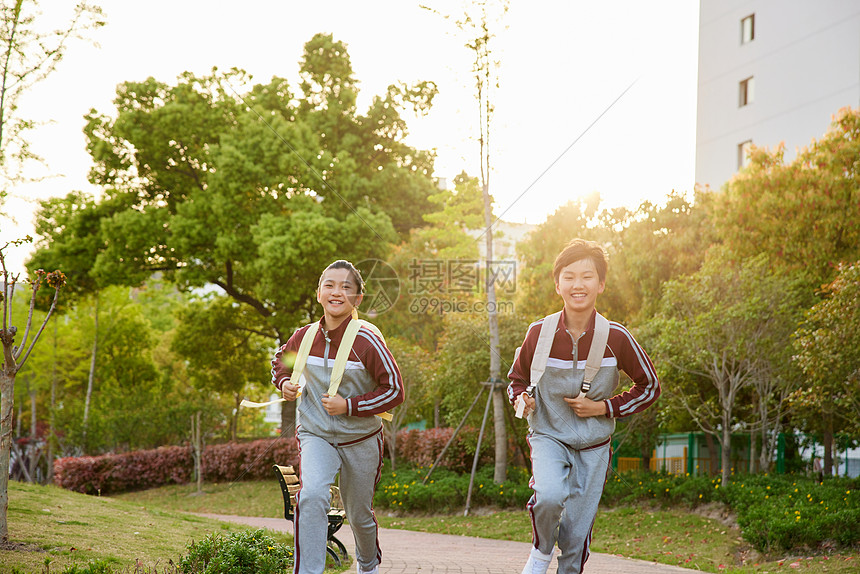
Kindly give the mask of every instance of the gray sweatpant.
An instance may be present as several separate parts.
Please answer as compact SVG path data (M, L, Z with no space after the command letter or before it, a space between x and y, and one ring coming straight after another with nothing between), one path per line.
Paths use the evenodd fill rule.
M297 496L297 507L295 513L295 574L322 574L325 568L328 521L327 514L330 507L330 488L340 471L339 484L347 520L354 535L357 561L363 571L369 571L381 561L381 552L378 542L377 524L372 508L373 495L380 476L382 466L383 444L382 431L360 442L344 446L335 446L320 437L299 430L298 437L300 454L299 473L301 488Z
M534 492L527 506L532 522L534 548L546 555L551 555L557 541L561 553L558 559L558 574L580 574L588 557L593 525L611 461L611 442L582 450L575 450L547 435L533 434L528 437L531 453L533 477L530 485Z

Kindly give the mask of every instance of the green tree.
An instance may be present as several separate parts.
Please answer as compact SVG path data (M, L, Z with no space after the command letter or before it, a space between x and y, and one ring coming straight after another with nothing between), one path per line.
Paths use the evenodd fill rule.
M708 248L717 241L710 224L713 195L698 191L691 198L673 191L659 204L645 201L632 211L622 208L603 211L598 217L600 226L608 236L606 240L610 254L609 276L602 300L613 311L613 317L624 323L637 323L653 315L657 310L664 283L695 272L700 268ZM619 230L615 234L607 230Z
M388 261L399 278L399 301L387 312L374 319L387 335L414 341L431 353L437 350L439 339L444 329L443 314L425 303L434 297L439 298L450 292L447 274L441 271L438 276L429 276L430 270L438 270L450 263L476 265L479 255L478 245L468 231L479 229L483 220L483 203L479 181L463 172L454 178L454 190L440 190L428 198L434 208L424 216L425 225L412 230L407 239L393 249ZM475 297L476 293L469 293L467 297Z
M793 343L795 363L801 368L805 378L804 384L791 398L796 412L795 420L800 421L808 431L821 434L824 447L824 471L827 476L832 473L834 434L839 431L848 431L855 439L860 433L860 315L860 262L841 266L836 279L824 288L826 298L815 305L806 313L806 321L796 332Z
M357 90L345 45L325 35L317 35L307 44L301 70L303 95L292 95L285 80L276 77L241 96L234 87L246 83L246 74L236 69L200 78L186 72L173 87L150 79L122 84L117 90L116 115L89 114L86 130L94 163L91 180L105 189L98 211L85 210L87 217L98 216L98 226L88 226L86 234L69 235L80 226L71 221L53 229L48 223L57 210L44 212L46 235L33 261L53 260L73 251L77 242L96 246L83 259L95 255L90 267L83 270L105 284L138 284L158 270L184 290L216 284L227 296L256 312L251 327L284 341L299 322L306 321L315 309L313 289L320 271L335 256L359 260L370 257L384 258L399 232L405 233L430 205L427 197L436 191L431 176L433 155L405 146L406 127L401 112L407 104L422 113L429 109L436 87L426 82L413 87L395 86L374 100L366 116L356 113L353 98ZM65 252L52 249L56 245L69 245Z
M422 412L427 413L429 401L426 392L431 387L434 374L433 363L430 352L420 346L401 339L388 337L387 344L396 358L402 377L406 398L404 402L393 411L393 420L384 422L385 442L389 453L392 469L396 469L397 433L407 420L412 419L417 421L422 419Z
M656 346L656 364L664 381L672 381L665 386L668 402L677 408L683 408L702 431L715 437L721 446L722 485L728 485L731 478L731 433L738 428L750 428L750 411L744 412L744 396L759 378L771 376L788 357L777 353L779 347L787 347L803 306L803 287L788 275L773 270L766 254L736 263L720 249L714 249L708 255L701 269L692 275L666 283L659 314L647 325Z
M180 312L178 328L171 348L187 361L189 371L195 386L202 391L217 393L232 400L232 412L228 438L235 441L238 435L239 404L250 384L267 388L269 379L267 360L271 354L267 338L247 328L247 311L225 296L211 296L205 299L193 301Z
M785 164L782 146L771 152L758 148L752 149L749 165L732 179L716 198L714 223L725 243L739 259L759 253L768 253L775 264L806 273L813 287L833 280L835 266L842 262L857 260L860 255L860 228L857 224L860 201L860 165L856 160L860 153L860 110L845 108L839 111L825 136L800 152L792 162Z

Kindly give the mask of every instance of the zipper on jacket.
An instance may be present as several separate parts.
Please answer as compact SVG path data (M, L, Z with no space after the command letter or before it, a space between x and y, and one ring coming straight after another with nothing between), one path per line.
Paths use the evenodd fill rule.
M575 338L573 334L569 330L565 329L571 339L573 347L573 372L575 373L577 369L578 361L578 342L588 331L583 332L579 337L580 338ZM580 388L575 390L575 394L577 395L581 392L582 388L582 383L580 383Z
M324 361L324 368L326 373L330 375L328 371L328 357L330 349L331 340L327 331L321 328L321 330L325 340ZM329 417L329 424L327 425L327 429L329 433L333 433L333 424L332 419L334 418L326 412L325 414ZM327 387L324 387L324 392L328 393L327 392ZM325 385L325 382L322 383ZM325 409L322 410L325 412Z

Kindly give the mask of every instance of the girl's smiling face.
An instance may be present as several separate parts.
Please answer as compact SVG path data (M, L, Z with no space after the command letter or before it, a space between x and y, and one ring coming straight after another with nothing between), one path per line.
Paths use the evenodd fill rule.
M326 324L328 328L334 328L350 315L355 307L360 303L362 296L358 291L358 287L349 269L339 268L327 269L321 278L317 293L317 300L323 308L326 318Z

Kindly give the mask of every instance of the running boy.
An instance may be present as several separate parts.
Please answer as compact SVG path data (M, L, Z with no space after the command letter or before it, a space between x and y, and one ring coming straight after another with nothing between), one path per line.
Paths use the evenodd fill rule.
M579 574L588 558L592 527L611 462L611 435L615 427L615 419L639 412L651 405L660 394L660 385L651 361L626 328L616 322L607 322L595 312L596 299L605 287L607 264L605 253L597 243L574 238L556 258L553 273L556 290L564 304L562 311L531 324L508 376L512 381L508 388L509 399L516 408L521 400L530 425L529 437L533 476L530 485L534 492L527 506L533 526L533 547L522 574L545 574L550 563L557 541L559 547L558 574ZM586 364L597 324L608 325L608 340L595 358L601 357L591 375L590 386L585 380ZM621 369L634 381L630 389L615 395ZM537 345L545 321L545 344Z
M379 416L404 401L403 386L398 366L375 327L362 322L354 338L337 392L330 396L329 391L336 355L351 322L358 321L355 311L363 296L363 282L359 272L349 261L337 260L325 269L318 282L317 299L325 312L321 320L298 329L276 353L272 363L272 381L288 402L298 399L296 431L300 454L299 473L301 488L297 495L295 515L295 574L322 574L325 564L330 488L339 472L339 484L346 515L355 538L357 570L359 574L376 574L381 558L376 521L372 507L374 492L380 477L383 454L382 424ZM290 380L294 364L289 358L300 351L305 333L311 328L318 329L313 337L300 380Z

